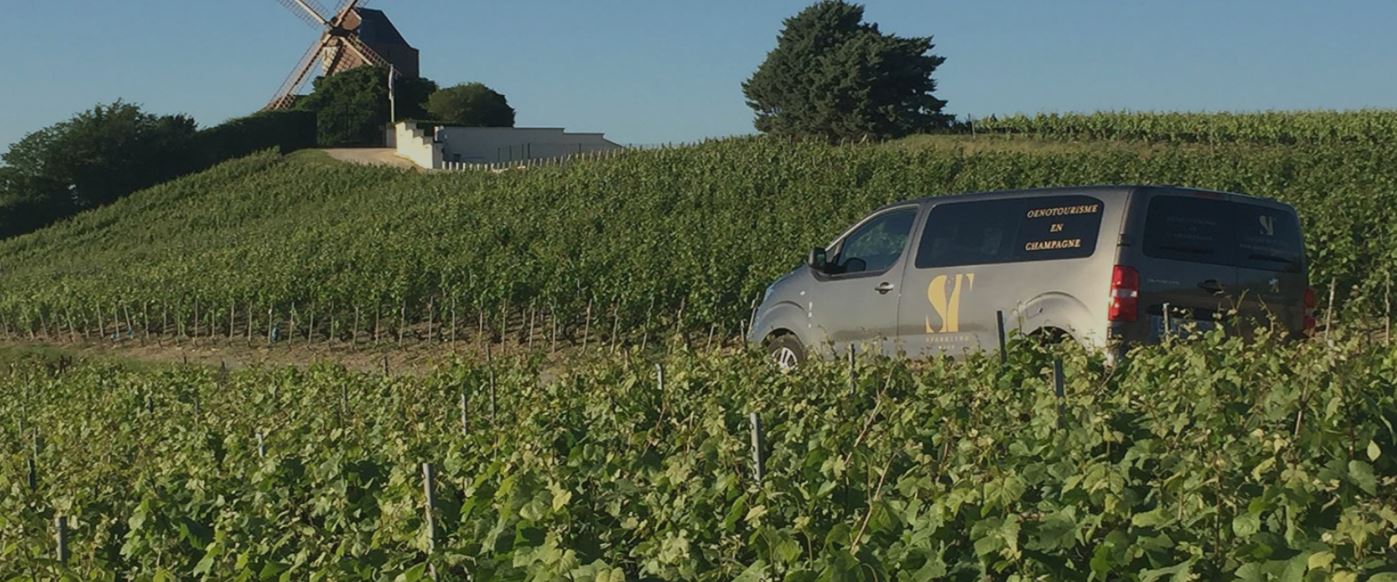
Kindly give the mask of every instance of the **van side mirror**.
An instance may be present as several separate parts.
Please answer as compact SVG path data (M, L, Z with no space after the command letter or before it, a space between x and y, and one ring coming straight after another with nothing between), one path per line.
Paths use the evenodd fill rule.
M827 252L825 248L821 247L815 247L810 252L807 259L807 265L812 269L819 272L825 272L827 265Z

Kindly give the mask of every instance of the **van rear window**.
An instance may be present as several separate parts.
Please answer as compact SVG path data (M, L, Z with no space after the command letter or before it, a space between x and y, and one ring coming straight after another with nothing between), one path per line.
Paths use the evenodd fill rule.
M940 204L932 208L918 248L915 266L921 268L1079 258L1094 254L1104 206L1098 199L1084 196L1054 196Z
M1298 222L1292 212L1270 207L1222 200L1177 196L1155 196L1148 206L1144 239L1144 251L1147 256L1166 259L1235 266L1281 272L1295 272L1301 268L1303 250Z

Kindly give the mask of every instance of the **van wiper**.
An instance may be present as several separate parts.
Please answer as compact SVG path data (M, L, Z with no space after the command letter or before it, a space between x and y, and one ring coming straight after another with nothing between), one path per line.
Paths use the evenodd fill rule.
M1213 250L1205 248L1171 245L1166 245L1159 247L1162 250L1174 251L1184 253L1202 255L1213 254Z

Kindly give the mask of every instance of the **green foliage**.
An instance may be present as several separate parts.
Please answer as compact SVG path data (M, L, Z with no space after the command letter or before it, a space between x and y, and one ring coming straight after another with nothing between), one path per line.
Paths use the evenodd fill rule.
M513 127L515 122L515 110L509 105L505 96L480 83L469 83L446 88L434 92L428 99L426 109L432 120L448 124L475 127Z
M1195 341L1138 350L1118 369L1078 351L1064 350L1066 398L1060 402L1051 390L1051 355L1016 341L1006 368L985 356L958 363L861 362L852 392L844 364L818 364L787 376L756 357L671 353L661 390L651 364L614 359L541 374L531 363L459 364L422 378L355 373L326 366L234 372L225 382L215 370L183 368L135 371L104 365L21 365L0 376L0 491L0 577L96 579L135 572L179 578L416 579L432 564L443 579L717 580L1080 579L1342 579L1392 570L1397 560L1397 351L1356 341L1248 344L1216 333ZM765 435L765 480L752 477L748 412L759 412ZM51 560L54 515L67 516L72 561L63 569ZM427 461L435 467L434 539L427 539L421 467ZM459 404L465 394L468 428L462 430ZM32 458L36 487L27 483Z
M315 116L305 111L263 112L194 132L193 120L183 116L156 116L142 112L139 107L118 101L110 106L98 106L67 121L28 135L4 155L6 166L0 166L0 238L38 229L86 208L106 204L139 189L265 149L274 148L284 153L315 145Z
M1085 114L1051 114L996 116L974 120L973 125L977 133L1020 135L1078 140L1135 140L1180 143L1233 144L1240 143L1276 144L1342 144L1346 143L1379 144L1391 143L1397 132L1397 110L1326 111L1317 110L1293 112L1277 111L1258 113L1104 112Z
M38 233L0 242L0 329L22 334L75 328L98 332L98 315L130 311L136 328L160 329L162 309L187 329L196 308L225 335L229 310L236 310L238 331L251 310L263 334L269 309L279 322L314 309L320 334L343 338L372 331L377 312L395 329L405 309L407 323L444 320L453 305L461 319L492 313L491 322L531 305L561 319L564 334L580 335L591 303L592 321L652 335L676 325L698 333L734 335L765 286L874 207L899 199L956 192L1093 183L1172 183L1273 197L1296 205L1305 228L1312 283L1322 290L1337 281L1336 319L1381 327L1388 273L1397 267L1397 145L1332 144L1321 147L1161 147L1146 149L1077 147L1026 151L986 147L900 149L741 139L670 150L633 152L600 161L506 173L423 173L331 163L312 156L255 156L172 182Z
M282 153L288 153L301 149L314 147L316 138L316 116L311 112L299 110L266 111L228 121L222 124L200 131L194 141L194 149L197 156L196 167L203 169L230 159L241 157L266 149L275 149Z
M312 94L297 101L295 108L315 112L317 119L317 142L324 147L381 145L391 117L387 82L389 70L381 67L359 67L327 77L316 78ZM424 118L426 100L437 88L435 83L425 78L411 78L404 76L395 80L396 111L398 119Z
M0 180L0 204L0 237L27 232L85 208L99 206L177 175L187 168L187 151L195 132L194 120L185 116L158 116L144 112L138 105L117 101L108 105L99 105L72 118L27 135L0 157L7 168Z
M755 127L760 131L781 136L810 137L832 141L896 137L945 127L951 118L941 113L946 102L932 96L936 85L931 75L946 59L929 53L934 47L930 37L903 38L880 32L876 24L863 23L864 7L841 0L820 0L785 22L776 47L742 88L748 104L756 113Z

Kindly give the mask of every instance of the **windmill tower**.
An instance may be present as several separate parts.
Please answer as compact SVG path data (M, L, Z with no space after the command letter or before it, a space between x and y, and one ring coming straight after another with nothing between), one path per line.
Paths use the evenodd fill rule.
M365 0L343 0L339 8L332 13L328 12L318 0L279 0L282 4L308 23L322 30L320 37L312 43L265 109L271 110L288 108L294 103L298 90L312 77L311 70L318 60L322 74L327 76L363 66L393 66L400 75L417 78L419 71L419 53L402 36L382 11L364 8Z

